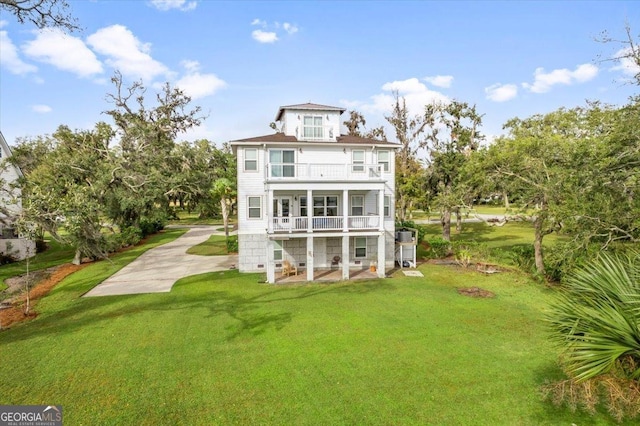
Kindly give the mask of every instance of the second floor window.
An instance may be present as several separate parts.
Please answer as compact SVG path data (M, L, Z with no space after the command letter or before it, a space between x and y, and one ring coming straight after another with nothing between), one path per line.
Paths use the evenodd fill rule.
M321 116L303 116L303 139L323 139L323 124Z
M338 196L313 196L313 216L332 216L334 217L338 215Z
M246 150L245 148L244 169L246 171L257 171L257 149L253 148L247 148Z
M360 195L354 195L351 199L351 216L363 216L364 214L364 196Z
M295 177L295 150L269 150L269 157L271 165L271 177Z
M247 198L248 216L249 219L259 219L262 217L261 210L261 197L257 196L250 196Z

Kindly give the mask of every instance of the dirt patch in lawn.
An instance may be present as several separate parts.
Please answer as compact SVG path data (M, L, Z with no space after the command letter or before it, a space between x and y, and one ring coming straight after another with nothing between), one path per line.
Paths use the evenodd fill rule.
M34 283L30 293L31 307L29 315L24 315L24 308L26 301L26 293L23 291L26 280L26 275L9 278L4 282L10 287L0 295L3 299L0 306L0 328L5 328L17 322L38 316L34 308L37 300L48 294L50 290L67 276L76 271L88 265L88 264L77 265L69 264L64 264L41 271L36 271L30 274L30 281Z
M493 292L476 287L469 287L467 288L458 288L457 291L459 294L470 297L479 298L492 298L496 296Z

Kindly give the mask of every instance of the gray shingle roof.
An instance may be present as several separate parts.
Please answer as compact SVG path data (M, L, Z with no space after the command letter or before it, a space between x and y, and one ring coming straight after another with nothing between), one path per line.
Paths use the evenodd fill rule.
M285 109L300 110L306 110L329 111L339 111L341 114L347 110L344 108L324 105L312 103L306 103L302 104L298 104L283 106L280 107L275 120L279 122Z

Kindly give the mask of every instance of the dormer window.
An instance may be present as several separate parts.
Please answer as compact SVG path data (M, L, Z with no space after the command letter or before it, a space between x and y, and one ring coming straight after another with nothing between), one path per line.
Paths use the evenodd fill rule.
M303 117L303 139L324 139L323 124L323 116L313 116L307 115Z

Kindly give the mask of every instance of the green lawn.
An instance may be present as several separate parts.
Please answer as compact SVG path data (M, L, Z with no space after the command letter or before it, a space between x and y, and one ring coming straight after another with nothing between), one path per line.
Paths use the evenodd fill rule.
M209 256L223 255L227 255L226 239L224 235L211 235L208 240L201 243L188 249L187 252L189 254ZM224 231L224 227L222 230Z
M45 240L49 247L46 251L37 254L29 260L29 267L30 271L34 271L44 269L65 263L69 263L73 259L75 251L73 247L61 245L54 240L50 238ZM22 261L0 266L0 292L7 287L4 281L8 278L26 273L26 262Z
M278 286L260 284L264 276L231 271L194 276L179 281L170 293L92 298L78 297L145 248L137 248L114 257L113 264L98 262L67 278L38 304L39 318L0 333L1 397L2 404L62 404L66 424L355 424L511 425L610 424L605 414L592 418L540 401L539 386L546 380L560 377L555 349L549 345L542 317L553 292L514 272L488 276L447 266L422 265L423 278L398 277L364 282ZM457 295L456 287L477 285L497 293L495 299L474 299ZM174 230L153 238L149 244L159 244L177 236Z

